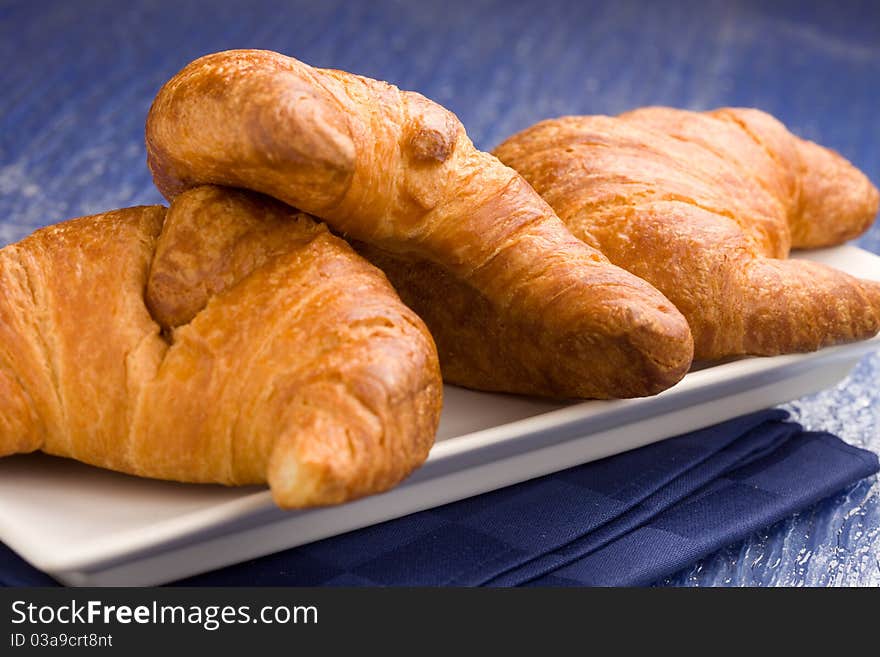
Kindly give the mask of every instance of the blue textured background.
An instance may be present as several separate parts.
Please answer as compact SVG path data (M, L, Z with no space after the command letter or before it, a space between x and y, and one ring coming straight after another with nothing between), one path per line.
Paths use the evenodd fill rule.
M753 105L775 114L794 131L840 151L878 183L880 173L880 2L729 2L514 2L470 0L466 2L260 2L239 0L185 1L68 1L0 0L0 245L21 238L38 226L112 208L160 201L144 163L143 122L152 97L164 81L194 57L217 50L246 47L273 48L315 65L350 70L422 92L458 113L477 145L489 149L508 135L540 119L567 113L615 113L644 104L666 104L699 110L722 105ZM880 585L880 484L874 479L722 552L667 581L679 585L743 584ZM831 430L854 444L880 451L880 356L866 357L850 379L834 389L786 406L810 428ZM880 225L876 225L858 244L880 254Z

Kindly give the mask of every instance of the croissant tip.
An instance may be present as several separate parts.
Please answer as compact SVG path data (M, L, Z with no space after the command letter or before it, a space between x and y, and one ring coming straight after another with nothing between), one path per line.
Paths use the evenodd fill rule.
M867 296L870 305L873 311L874 319L874 333L880 331L880 281L866 280L862 280L862 288Z
M325 464L303 461L294 454L288 454L279 459L274 458L269 473L268 480L273 499L281 509L298 509L342 502L345 498L344 491L338 491L338 495L334 494L333 487L327 485L329 477L328 468Z
M678 383L687 373L692 365L694 354L694 342L691 330L683 315L671 308L660 308L661 314L640 326L629 335L629 342L642 361L641 369L644 373L643 383L644 388L638 396L648 396L656 394Z
M689 372L694 356L694 343L689 329L686 336L678 336L668 340L668 348L662 353L663 359L653 359L652 363L656 376L657 388L648 394L655 394L676 384Z

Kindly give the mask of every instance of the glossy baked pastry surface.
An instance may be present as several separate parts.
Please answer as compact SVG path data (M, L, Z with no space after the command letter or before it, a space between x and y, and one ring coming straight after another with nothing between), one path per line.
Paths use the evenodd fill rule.
M336 503L392 487L426 459L439 419L442 391L435 347L423 323L399 299L384 276L313 219L260 195L204 186L179 196L167 212L162 206L136 207L68 221L42 230L0 251L0 456L37 450L136 475L181 481L235 485L268 483L278 504L286 508Z
M666 298L646 282L609 263L603 254L574 237L552 210L516 172L473 146L455 115L420 95L345 72L312 68L294 59L266 51L244 50L213 54L192 62L161 89L149 113L146 135L149 164L160 191L170 199L192 186L210 182L262 191L322 219L385 271L403 299L426 321L437 343L445 380L473 388L564 397L626 397L653 394L677 382L691 365L692 341L686 321Z
M618 116L574 116L540 122L503 142L494 152L502 161L518 170L543 196L577 237L606 254L611 261L654 284L684 313L694 335L696 360L709 360L745 354L767 355L813 350L826 345L872 337L880 328L880 283L858 280L821 264L786 259L790 249L836 245L865 231L877 213L878 193L865 176L836 153L793 135L776 119L758 110L729 108L702 113L653 106Z

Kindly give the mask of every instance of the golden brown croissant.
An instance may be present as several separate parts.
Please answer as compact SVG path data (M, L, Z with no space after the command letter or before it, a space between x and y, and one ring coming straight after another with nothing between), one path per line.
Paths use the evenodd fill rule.
M234 484L268 483L279 506L290 507L335 503L390 488L423 462L433 442L441 403L441 383L435 348L424 324L400 301L382 273L354 253L348 245L307 216L255 194L203 186L178 197L167 212L161 206L135 207L68 221L46 229L0 251L0 456L37 450L136 475L190 482Z
M404 300L425 320L437 341L445 379L451 382L482 389L574 397L623 397L652 394L678 381L691 364L692 342L685 319L661 294L643 281L610 264L602 254L573 237L548 206L515 172L473 146L455 115L418 94L344 72L316 69L277 53L249 50L211 54L190 64L163 87L151 107L146 133L149 164L160 191L169 199L197 184L212 183L247 188L266 193L325 220L333 229L358 242L360 250L384 269Z
M520 172L551 205L576 236L605 253L611 261L654 284L684 313L694 335L696 359L713 359L742 354L767 355L816 349L825 345L870 337L880 329L880 284L856 279L818 263L786 260L790 248L836 245L866 230L878 210L878 193L865 176L836 153L791 135L774 117L752 109L720 109L706 114L653 106L615 117L599 116L567 117L541 122L503 142L494 152L500 159Z

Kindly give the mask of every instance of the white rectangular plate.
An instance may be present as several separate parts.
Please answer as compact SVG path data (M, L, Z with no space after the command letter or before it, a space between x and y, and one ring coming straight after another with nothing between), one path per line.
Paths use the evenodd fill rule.
M259 488L235 489L144 480L38 454L0 459L0 539L38 568L71 585L153 585L178 579L464 498L637 447L824 389L842 379L863 355L880 347L880 338L826 349L815 353L738 360L689 373L677 386L651 398L617 401L594 401L566 404L447 387L443 414L437 442L424 466L393 491L340 506L300 512L282 512L274 506L268 492ZM857 248L846 246L802 255L866 278L880 279L880 258Z

